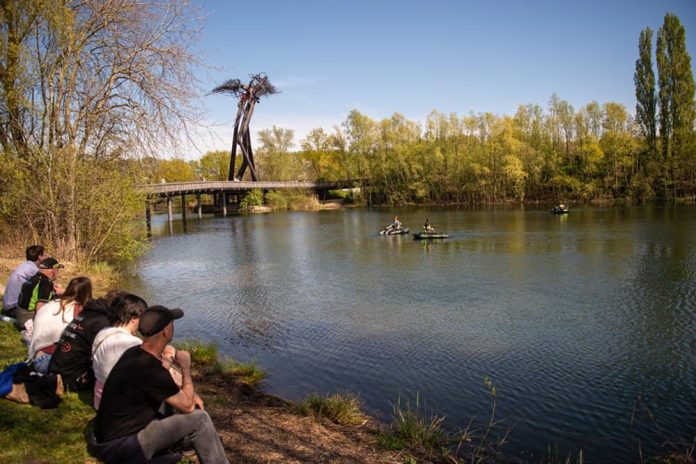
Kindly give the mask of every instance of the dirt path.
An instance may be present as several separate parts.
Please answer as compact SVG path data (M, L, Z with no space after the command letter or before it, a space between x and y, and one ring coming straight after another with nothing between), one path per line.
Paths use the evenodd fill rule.
M346 426L299 415L293 411L288 403L280 399L266 395L223 378L198 372L195 376L194 383L199 394L207 401L206 406L221 436L231 463L403 463L406 457L399 453L381 450L377 443L377 424L369 420L361 426Z

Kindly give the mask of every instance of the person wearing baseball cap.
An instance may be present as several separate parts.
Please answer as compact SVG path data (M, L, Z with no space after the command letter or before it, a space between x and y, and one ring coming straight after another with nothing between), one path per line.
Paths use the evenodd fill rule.
M105 383L94 429L94 450L97 457L107 463L144 462L167 453L170 448L179 444L185 439L194 447L201 463L209 464L228 463L225 452L212 420L203 407L203 403L194 390L191 374L191 358L188 352L179 349L174 357L182 372L182 387L177 386L169 372L161 363L165 348L172 340L174 333L174 321L184 317L182 309L171 309L157 304L146 309L140 316L139 329L144 343L126 350L111 371ZM162 401L180 412L163 418L159 413Z
M16 325L22 331L25 327L25 323L29 320L33 320L36 312L44 305L62 293L62 287L55 283L59 272L64 266L51 256L38 263L38 272L22 285L19 296L17 306L17 314Z
M45 250L43 246L39 245L31 245L25 249L26 260L12 271L8 279L3 296L3 303L2 314L16 318L18 300L22 285L38 272L38 265L45 257Z

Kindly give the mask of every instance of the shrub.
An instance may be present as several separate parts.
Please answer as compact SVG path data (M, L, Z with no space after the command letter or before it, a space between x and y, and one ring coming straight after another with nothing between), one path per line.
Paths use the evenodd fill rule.
M266 202L269 207L276 211L280 210L284 210L288 208L288 203L286 199L281 192L273 190L269 190L266 195Z
M357 424L364 421L365 417L361 410L361 402L358 396L351 393L346 392L344 393L338 393L328 396L323 396L318 393L311 393L299 404L295 406L299 413L305 415L312 413L318 417L324 417L338 424Z
M306 210L315 210L319 209L320 204L315 194L312 192L301 190L293 190L288 192L285 198L287 199L288 209L293 211Z
M264 197L262 189L253 189L247 193L245 197L241 200L240 205L240 209L244 210L248 210L252 207L257 206L262 206L264 202Z

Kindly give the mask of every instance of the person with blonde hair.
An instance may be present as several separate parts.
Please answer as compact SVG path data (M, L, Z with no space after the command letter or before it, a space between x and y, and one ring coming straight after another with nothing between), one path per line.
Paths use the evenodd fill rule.
M36 312L33 324L33 334L28 352L28 356L36 371L42 373L47 373L50 360L56 348L56 344L65 328L79 313L87 302L92 299L92 285L89 278L83 276L72 279L59 299L51 301L40 307Z

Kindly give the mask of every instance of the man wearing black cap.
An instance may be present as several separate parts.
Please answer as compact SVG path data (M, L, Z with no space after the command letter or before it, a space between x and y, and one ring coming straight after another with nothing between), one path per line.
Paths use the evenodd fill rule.
M202 464L228 463L221 441L209 416L202 408L202 403L195 393L191 377L191 360L189 352L178 350L175 358L181 369L183 380L181 389L174 382L169 372L162 364L162 353L174 336L174 320L184 317L181 309L169 309L163 306L152 306L141 314L139 327L144 343L126 350L111 371L105 383L100 406L95 421L94 435L95 441L95 455L106 463L145 462L164 453L173 446L178 444L193 445ZM181 413L163 417L159 412L162 401Z
M57 278L59 269L65 267L54 258L50 257L41 261L38 265L38 272L26 282L22 285L17 304L17 316L16 325L21 330L25 328L25 324L28 320L33 319L37 310L63 292L61 287L54 283Z

